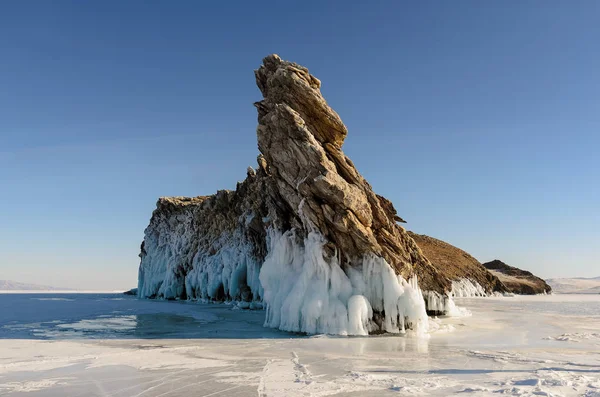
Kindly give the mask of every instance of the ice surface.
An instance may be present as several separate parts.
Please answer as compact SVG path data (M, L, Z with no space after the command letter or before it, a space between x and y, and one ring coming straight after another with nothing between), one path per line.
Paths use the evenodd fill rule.
M264 312L234 310L229 305L174 302L151 302L131 298L120 301L99 297L64 296L70 301L42 301L23 296L1 295L0 312L5 315L10 307L38 308L40 313L53 313L55 320L46 317L37 325L42 331L55 329L57 324L71 324L88 329L89 335L114 335L109 339L57 339L35 340L30 333L6 331L5 326L19 327L35 319L34 311L27 310L24 319L12 314L10 321L0 316L0 395L63 396L163 397L168 396L330 396L447 396L452 395L485 396L511 395L518 396L594 396L600 392L600 346L592 334L600 334L600 296L571 296L565 295L475 299L458 298L457 303L473 312L472 317L442 317L430 320L431 338L413 338L397 335L362 338L340 337L292 337L288 334L262 327ZM177 339L154 339L177 324L149 310L162 306L191 319ZM145 321L137 321L138 336L122 334L123 323L114 318L129 316L154 316ZM353 294L349 301L353 313L363 313L366 301ZM219 319L200 324L191 320L193 312L197 317ZM85 320L100 320L104 327L90 326Z
M0 298L0 338L106 338L141 337L150 336L154 333L164 338L173 336L184 337L194 330L191 326L218 322L221 318L210 310L200 309L197 305L189 304L172 305L168 302L141 300L120 294L66 294L58 295L53 293L45 295L35 294L3 294ZM161 328L167 324L167 329Z

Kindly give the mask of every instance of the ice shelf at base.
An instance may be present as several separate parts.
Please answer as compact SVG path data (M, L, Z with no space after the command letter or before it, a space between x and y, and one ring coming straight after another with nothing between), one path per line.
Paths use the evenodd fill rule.
M215 241L210 249L215 253L211 254L205 250L194 251L193 238L189 233L177 233L156 235L147 233L145 240L146 256L142 258L138 279L138 296L142 298L152 298L175 299L181 298L222 301L232 300L247 302L261 302L262 288L259 280L260 264L253 254L253 246L243 237L243 233L238 229L232 233L224 233ZM179 265L191 262L190 270L184 273Z
M306 238L299 239L293 230L283 233L273 229L268 230L267 243L268 254L263 262L255 257L253 247L239 230L222 235L207 249L198 249L194 244L193 229L187 227L170 233L147 233L145 243L145 252L139 272L138 296L142 298L177 299L230 302L242 309L255 309L266 308L265 326L293 332L320 333L347 335L365 335L375 332L402 333L409 328L420 335L428 330L427 310L432 314L465 315L453 305L452 297L433 292L420 290L416 279L406 280L396 274L383 258L371 254L352 262L352 266L341 267L338 258L324 259L323 252L324 238L317 232L310 232ZM478 290L474 287L457 289L468 282L462 282L455 285L456 296L465 296L467 290Z
M282 233L270 229L269 234L269 251L259 275L264 292L263 298L267 308L265 326L293 332L322 333L344 335L367 335L375 330L393 333L405 332L409 324L412 330L421 335L429 329L424 299L415 279L405 281L401 276L397 276L384 259L373 255L365 256L356 267L346 267L346 272L341 268L337 256L325 261L323 254L324 239L318 232L310 232L303 242L299 242L293 230ZM386 315L376 322L374 316L375 312Z

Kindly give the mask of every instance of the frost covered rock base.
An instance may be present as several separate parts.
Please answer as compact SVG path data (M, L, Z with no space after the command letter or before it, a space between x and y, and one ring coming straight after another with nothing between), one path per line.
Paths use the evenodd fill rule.
M265 326L299 332L363 335L373 332L403 332L408 328L421 333L428 328L426 312L443 313L449 305L451 285L449 278L431 264L408 233L397 223L402 221L391 202L375 193L341 149L347 131L339 116L327 104L320 92L320 82L303 67L272 55L265 58L261 67L255 71L256 82L265 99L255 104L258 112L257 140L260 152L257 169L248 168L247 178L232 191L220 191L211 196L160 198L141 247L138 292L141 298L196 299L239 302L238 307L266 307Z
M260 278L264 291L264 297L267 307L265 326L287 331L347 335L367 335L371 332L383 331L393 333L405 332L407 326L420 333L427 331L428 323L424 298L414 278L407 282L400 275L396 275L384 259L370 255L363 257L356 266L347 267L347 273L343 271L338 257L334 256L327 260L322 253L326 242L318 232L310 232L302 244L298 244L298 238L293 230L282 234L275 232L269 232L269 252L262 267ZM385 315L374 317L374 310Z

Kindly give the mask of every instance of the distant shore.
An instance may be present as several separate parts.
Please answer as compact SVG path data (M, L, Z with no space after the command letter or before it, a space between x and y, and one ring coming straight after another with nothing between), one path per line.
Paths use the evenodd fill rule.
M0 290L0 294L90 294L99 293L108 294L110 293L123 294L124 290Z

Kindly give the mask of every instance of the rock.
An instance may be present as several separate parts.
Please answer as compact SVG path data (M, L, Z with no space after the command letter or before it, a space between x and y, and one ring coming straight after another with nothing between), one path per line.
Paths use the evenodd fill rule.
M498 293L533 294L549 293L553 290L545 281L528 272L509 266L498 260L482 264L475 258L466 252L441 240L424 235L409 232L410 236L414 239L425 255L437 269L453 282L466 279L482 287L486 294Z
M265 158L282 198L296 216L291 225L305 231L315 227L334 246L341 257L352 261L370 253L381 256L401 275L406 278L417 275L423 288L445 293L449 288L448 280L431 265L405 230L395 223L399 218L391 202L375 193L341 149L347 130L338 115L329 107L319 91L320 82L308 73L308 69L293 63L283 61L275 54L264 59L263 64L255 73L258 86L263 94L264 100L257 103L259 125L257 129L258 146Z
M550 293L553 289L542 279L533 275L531 272L512 267L497 259L483 264L491 273L498 277L503 284L507 287L508 291L517 294L526 294L528 295Z
M341 149L348 132L337 113L328 106L320 91L321 82L301 66L270 54L255 73L256 82L265 99L254 104L258 112L257 140L260 153L256 170L248 167L246 180L238 184L235 191L222 190L211 196L160 198L146 232L140 255L139 296L148 298L227 300L267 303L267 323L281 329L313 333L325 330L346 333L344 318L354 320L352 328L361 332L383 330L398 332L406 325L426 321L419 315L401 313L424 313L423 300L414 283L405 282L416 276L421 288L441 302L452 287L449 279L429 262L413 239L397 222L403 222L390 201L376 194ZM365 295L366 299L356 298L352 302L367 302L371 307L359 304L361 316L353 317L348 304L351 293ZM285 322L291 305L301 313ZM285 273L294 280L281 280ZM364 313L371 313L370 319L363 318Z
M475 258L466 252L450 244L438 239L424 235L409 232L409 234L415 241L425 255L437 269L452 281L459 281L463 279L467 279L474 283L480 284L488 295L496 292L503 293L509 291L496 276L490 272Z
M133 288L127 291L123 292L124 295L133 296L137 296L138 294L138 288Z

